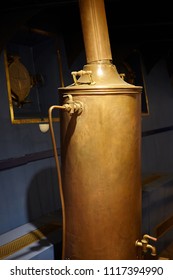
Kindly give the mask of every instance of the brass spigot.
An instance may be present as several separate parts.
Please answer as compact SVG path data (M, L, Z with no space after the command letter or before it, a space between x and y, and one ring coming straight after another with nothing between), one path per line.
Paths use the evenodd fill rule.
M142 251L145 253L147 253L148 249L151 249L151 254L152 256L156 256L157 255L155 246L153 246L147 242L149 242L149 239L155 241L157 241L157 238L151 236L147 234L144 234L142 239L140 240L142 241L136 240L135 245L135 246L142 247Z
M70 115L71 115L75 113L79 114L77 115L81 114L81 113L83 110L83 103L79 101L74 101L72 95L68 94L63 96L63 97L67 97L68 99L67 101L63 106L66 111L70 113Z

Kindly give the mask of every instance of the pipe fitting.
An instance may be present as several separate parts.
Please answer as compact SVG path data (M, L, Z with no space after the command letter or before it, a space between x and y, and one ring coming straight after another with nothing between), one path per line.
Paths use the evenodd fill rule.
M142 239L140 240L142 241L136 240L135 245L137 247L142 247L142 251L143 253L147 253L148 249L152 250L151 251L151 255L153 256L156 256L157 255L155 246L153 246L147 242L149 242L149 239L155 241L157 241L157 238L151 236L147 234L144 234Z
M68 97L68 99L66 103L64 104L63 105L64 109L71 115L75 113L77 113L79 115L82 113L83 109L83 103L79 101L74 101L72 95L68 94L69 95L64 95L64 97Z

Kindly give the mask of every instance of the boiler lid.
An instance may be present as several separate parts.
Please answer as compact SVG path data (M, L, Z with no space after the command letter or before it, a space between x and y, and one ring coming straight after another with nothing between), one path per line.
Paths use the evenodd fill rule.
M101 93L106 94L119 92L124 93L141 93L142 89L142 86L137 86L127 83L117 71L116 67L109 61L98 61L95 63L91 63L84 65L83 69L79 71L74 71L71 73L73 77L74 83L66 87L63 87L59 88L60 93L61 92L70 90L75 92L77 95L79 90L85 91L88 93L99 92L99 94Z

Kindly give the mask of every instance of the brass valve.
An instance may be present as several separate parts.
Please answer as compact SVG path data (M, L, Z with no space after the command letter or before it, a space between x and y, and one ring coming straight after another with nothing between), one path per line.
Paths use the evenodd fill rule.
M149 240L157 241L157 238L151 236L147 234L144 234L142 239L140 240L142 241L137 240L135 243L135 246L140 247L142 247L142 251L145 253L149 250L147 249L151 249L151 254L152 256L156 256L157 255L155 246L151 246L153 245L149 244Z
M68 94L63 96L64 97L68 97L68 99L66 103L62 105L64 106L62 107L66 108L64 109L70 113L70 115L71 115L76 112L77 112L78 115L81 114L82 110L83 112L83 103L79 101L75 100L77 101L74 101L72 95Z

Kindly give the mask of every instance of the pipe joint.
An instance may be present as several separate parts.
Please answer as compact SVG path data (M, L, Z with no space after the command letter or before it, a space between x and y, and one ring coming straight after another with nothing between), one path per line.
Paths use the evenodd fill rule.
M68 97L68 99L66 103L64 104L63 105L64 109L71 115L75 113L77 113L77 115L80 115L82 113L83 109L83 103L79 101L74 101L72 95L68 94L69 95L64 95L64 97Z

